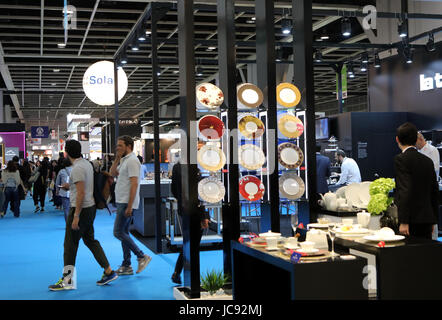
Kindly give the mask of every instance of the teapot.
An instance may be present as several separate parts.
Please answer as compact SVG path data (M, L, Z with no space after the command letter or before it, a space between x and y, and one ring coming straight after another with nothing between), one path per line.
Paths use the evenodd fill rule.
M323 198L326 209L332 211L336 211L337 207L337 197L335 193L329 192L325 194Z
M357 214L357 218L358 224L360 224L363 228L367 228L370 222L371 215L368 211L367 213L364 209L364 211L360 212Z

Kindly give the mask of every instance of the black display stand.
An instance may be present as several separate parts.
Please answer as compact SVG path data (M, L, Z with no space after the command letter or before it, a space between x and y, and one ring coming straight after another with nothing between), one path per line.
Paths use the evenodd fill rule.
M376 284L376 298L380 300L402 299L400 300L411 299L415 300L420 299L442 299L442 294L440 288L442 281L442 243L430 240L413 238L406 238L405 240L395 244L388 244L383 248L379 248L376 243L372 242L362 243L358 241L348 240L340 238L335 238L335 248L346 251L361 256L367 254L371 256L375 259L375 266L376 270L372 277ZM366 269L365 274L370 277Z
M351 300L368 300L368 291L364 287L364 278L363 269L366 264L366 260L362 258L351 260L334 259L330 258L324 262L293 263L232 241L233 281L233 299L238 300L260 300L264 298L274 300Z

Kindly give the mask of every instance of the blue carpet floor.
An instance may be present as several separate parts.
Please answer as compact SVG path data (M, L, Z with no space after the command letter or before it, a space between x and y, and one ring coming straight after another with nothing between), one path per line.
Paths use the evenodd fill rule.
M35 214L32 199L22 201L20 218L15 218L9 210L4 218L0 220L0 300L157 300L173 300L173 284L170 279L178 254L155 254L135 239L138 246L147 254L152 255L152 261L143 273L130 276L120 276L116 281L102 287L96 285L96 281L100 279L103 271L94 258L92 254L81 240L76 261L77 276L77 290L58 292L52 292L48 290L48 285L55 283L61 276L63 267L63 246L65 225L63 213L55 210L51 203L46 203L46 212ZM114 238L112 232L115 215L111 216L105 210L98 210L95 222L95 236L100 242L112 267L116 270L122 261L122 251L120 242ZM204 251L200 253L200 266L201 274L212 268L222 271L223 261L223 255L221 250L215 251ZM137 266L136 257L132 256L132 264L135 270Z

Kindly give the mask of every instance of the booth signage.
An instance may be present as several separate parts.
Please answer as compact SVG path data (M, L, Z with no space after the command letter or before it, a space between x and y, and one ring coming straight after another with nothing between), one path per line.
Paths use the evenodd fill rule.
M86 71L83 78L83 89L87 97L93 102L99 105L112 105L115 103L114 84L114 63L109 61L100 61L90 66ZM126 92L128 87L128 80L126 74L122 68L118 68L118 100L122 99Z
M420 92L425 91L432 90L436 88L440 89L441 87L442 89L442 76L440 73L436 73L434 77L426 77L425 74L420 74Z
M6 147L5 150L5 161L7 162L13 159L14 156L18 156L19 158L19 148L17 147Z
M48 138L49 136L49 127L45 126L32 126L31 129L31 137L34 138Z

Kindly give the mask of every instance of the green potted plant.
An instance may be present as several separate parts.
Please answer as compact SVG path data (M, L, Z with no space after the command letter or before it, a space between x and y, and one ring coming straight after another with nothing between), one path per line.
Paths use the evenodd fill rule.
M216 293L225 286L228 281L228 277L224 275L225 274L221 271L217 271L213 269L211 271L207 271L205 275L201 276L201 288L207 291L210 295L214 295Z
M370 193L370 200L367 209L370 214L378 216L382 214L382 216L380 219L380 227L389 227L396 230L396 222L394 218L388 215L388 210L389 211L393 204L393 198L388 196L390 191L395 188L395 183L393 179L389 178L379 178L371 183L369 191Z

